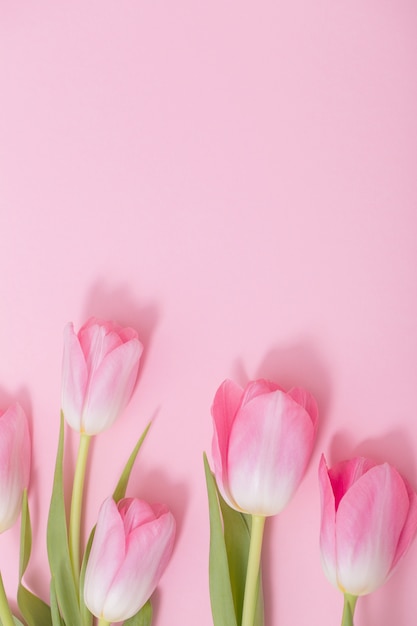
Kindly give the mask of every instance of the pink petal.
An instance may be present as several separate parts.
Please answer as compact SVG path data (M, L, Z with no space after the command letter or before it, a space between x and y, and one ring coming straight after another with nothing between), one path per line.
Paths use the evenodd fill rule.
M401 533L397 547L396 554L391 568L394 569L405 554L416 534L417 530L417 495L405 479L403 479L405 487L407 491L409 499L409 509L405 524Z
M103 615L107 621L112 622L125 620L137 613L149 598L157 585L161 576L167 565L172 552L175 533L175 522L172 514L167 512L151 522L139 526L129 534L126 558L118 571L110 589L107 593L103 610Z
M307 391L301 388L296 387L288 391L288 395L294 399L297 403L305 409L310 416L314 427L316 430L318 419L318 406L316 401L314 397Z
M375 462L369 459L362 457L357 457L339 463L329 470L329 476L332 486L335 498L335 504L336 512L342 498L352 485L364 475L367 471L376 466Z
M77 336L74 331L73 324L69 323L64 330L64 344L62 368L62 390L61 407L66 420L71 427L78 431L81 429L81 418L85 393L87 388L88 374L85 358Z
M230 437L227 463L230 493L233 499L242 510L258 515L273 515L281 511L287 504L302 478L312 451L314 439L314 429L312 421L306 410L281 390L257 396L241 407L233 423Z
M363 595L371 592L384 583L389 574L395 558L398 542L408 514L409 498L403 480L396 470L388 464L374 466L360 478L354 482L340 502L336 517L336 543L339 587L353 595Z
M85 602L91 612L97 617L101 615L108 593L113 581L125 558L125 538L123 522L114 499L110 497L105 500L99 512L95 534L87 566L84 589Z
M330 582L337 587L336 539L336 528L335 524L336 520L335 501L333 492L324 455L322 455L320 460L319 469L319 479L321 502L321 517L320 540L320 545L322 565L325 573Z
M97 369L91 373L87 395L85 399L83 414L83 427L88 434L94 434L102 431L109 427L116 419L119 414L125 407L130 399L137 376L142 346L138 340L134 339L118 347L106 355Z
M243 394L242 388L230 380L225 380L218 389L215 396L212 407L213 426L212 453L215 477L219 489L226 502L232 506L236 506L231 500L228 484L227 459L230 431L237 411L240 405Z
M279 390L285 391L275 383L264 379L259 379L254 381L249 382L245 389L241 402L241 406L243 406L259 395L267 394L271 392Z
M124 530L126 536L136 528L146 523L154 521L156 517L153 507L145 501L134 498L125 498L118 503L118 510L123 520Z
M19 515L22 500L23 490L28 487L30 470L31 454L31 444L27 418L21 406L17 402L6 410L0 418L0 532L5 531L13 525Z

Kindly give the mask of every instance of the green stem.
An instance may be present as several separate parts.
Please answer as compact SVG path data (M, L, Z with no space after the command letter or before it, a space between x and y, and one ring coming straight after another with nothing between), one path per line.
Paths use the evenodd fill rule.
M11 611L7 598L5 591L2 577L0 572L0 617L2 626L15 626L15 624Z
M252 521L250 543L244 596L242 620L242 626L253 626L255 617L259 584L259 577L263 536L266 517L262 516L252 515Z
M344 605L342 618L342 622L341 626L353 626L354 622L353 623L353 619L356 603L358 598L345 592L344 597Z
M69 533L69 546L70 556L76 589L78 590L79 586L80 568L80 528L84 486L86 469L89 446L91 437L85 433L80 434L79 446L74 477L71 503Z
M103 618L99 618L98 621L97 626L109 626L110 624L110 622L109 622Z

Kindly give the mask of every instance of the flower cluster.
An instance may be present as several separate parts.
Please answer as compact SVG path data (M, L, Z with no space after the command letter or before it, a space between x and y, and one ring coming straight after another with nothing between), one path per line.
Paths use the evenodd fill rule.
M131 469L147 430L139 440L121 476L114 492L101 506L96 525L85 548L81 545L80 530L83 508L84 481L90 440L95 435L111 427L130 400L137 377L142 347L135 330L118 326L114 323L91 318L76 334L71 323L65 328L62 373L62 414L70 427L79 433L79 450L73 480L69 529L67 533L65 502L63 494L63 459L64 425L62 420L47 532L48 555L51 573L51 604L46 604L25 587L23 578L30 555L30 520L26 494L29 481L31 448L27 418L22 408L16 403L0 415L0 533L13 526L22 507L21 565L18 602L24 624L32 626L91 626L95 615L100 626L122 621L149 626L153 617L149 600L172 556L175 534L175 519L164 504L151 504L135 497L124 497ZM2 584L0 584L0 619L3 626L22 624L11 612Z
M206 473L209 498L211 530L211 561L218 566L211 568L210 588L214 626L263 626L262 595L260 579L262 537L266 518L280 513L289 502L303 477L314 446L318 417L317 405L311 394L297 387L286 392L274 383L264 380L251 381L244 389L227 379L219 387L212 406L213 428L212 453L215 483L206 461ZM357 458L343 462L329 470L322 455L319 467L319 480L322 509L320 544L323 568L328 579L344 593L345 603L341 626L351 626L358 596L371 593L389 578L408 549L417 531L417 495L397 470L386 463L378 464L369 459ZM236 573L234 566L235 562L246 563L245 567ZM238 532L244 523L248 527L247 535Z
M130 456L112 494L104 500L86 546L81 540L80 530L83 513L85 475L91 439L111 426L129 403L136 381L143 347L135 330L91 317L76 334L72 323L65 328L62 373L61 423L47 531L47 543L51 580L50 604L44 602L25 586L24 579L31 552L31 527L27 494L30 474L31 446L28 422L22 407L17 402L0 414L0 533L10 529L22 511L21 550L17 599L22 621L12 614L0 575L0 623L4 626L105 626L119 621L128 626L150 626L152 619L151 597L172 556L176 528L175 519L167 506L125 495L131 471L148 429L143 432ZM214 626L263 626L262 549L265 520L282 512L292 499L308 467L315 443L318 423L318 407L313 395L298 386L287 391L269 380L251 380L244 389L229 379L221 383L212 405L213 430L212 449L213 473L204 457L210 516L210 595ZM361 457L342 461L329 469L322 454L318 470L321 505L320 549L323 569L330 582L344 594L342 626L352 626L357 598L373 592L388 580L408 550L417 531L417 493L393 466ZM79 435L79 448L72 481L71 504L67 512L63 485L66 472L63 461L65 422Z

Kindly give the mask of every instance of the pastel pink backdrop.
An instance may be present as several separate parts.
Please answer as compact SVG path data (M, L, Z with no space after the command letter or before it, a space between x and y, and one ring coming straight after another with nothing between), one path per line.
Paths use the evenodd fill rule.
M35 545L26 580L47 599L45 530L58 430L63 326L71 319L78 328L92 314L136 327L146 347L133 402L113 429L94 441L86 523L93 524L101 501L109 494L133 442L151 417L155 420L132 478L130 494L168 503L177 517L179 533L174 556L155 597L155 626L211 626L207 575L208 523L201 453L211 445L210 405L217 386L228 376L243 384L252 377L268 377L285 386L304 385L318 397L321 418L318 441L305 481L284 513L268 525L266 540L265 580L268 626L312 623L331 626L340 622L342 599L322 575L318 549L319 507L317 464L322 450L330 463L360 453L393 462L417 488L417 290L416 286L417 6L412 0L261 2L126 1L0 2L0 226L1 240L0 407L18 398L30 416L34 448L30 495ZM356 625L409 626L417 620L417 544L385 588L359 602ZM18 525L0 538L1 567L10 597L17 587ZM76 440L69 438L68 453Z

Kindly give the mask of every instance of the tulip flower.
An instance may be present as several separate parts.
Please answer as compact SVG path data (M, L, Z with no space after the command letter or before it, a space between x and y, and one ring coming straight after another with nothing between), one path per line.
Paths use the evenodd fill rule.
M175 534L175 520L165 505L152 505L138 499L130 498L123 499L117 505L112 498L107 498L99 511L95 534L86 570L84 589L84 598L87 608L100 620L100 624L123 621L136 614L150 597L157 585L168 563L172 552Z
M0 414L0 532L3 532L12 526L18 517L21 508L23 492L28 486L30 470L31 448L29 430L26 416L21 406L17 402Z
M252 515L251 534L246 577L241 626L253 626L257 602L260 564L265 519L282 511L293 495L304 475L314 444L318 414L316 402L309 393L299 388L294 388L286 392L274 383L262 379L249 383L244 390L230 380L224 381L216 393L212 409L214 428L212 451L215 478L221 495L230 507Z
M408 549L417 529L417 495L398 471L387 463L378 464L368 459L360 457L340 463L331 469L327 468L324 457L321 457L319 470L322 515L320 537L320 545L323 569L329 580L345 594L345 598L354 598L351 609L352 619L356 597L370 593L379 587L389 578ZM347 620L343 623L349 624L353 622Z
M292 389L287 393L275 384L265 380L250 381L245 390L229 380L225 380L217 391L212 408L214 427L212 450L215 477L220 491L226 502L234 509L256 515L269 516L277 514L285 507L297 488L305 472L314 445L318 412L315 400L309 393L299 388Z
M62 375L62 408L65 419L73 429L91 435L99 433L110 427L127 404L130 399L137 376L142 347L135 330L128 328L122 328L111 322L101 321L91 317L76 335L72 323L68 324L65 330Z
M90 318L76 334L71 323L65 328L62 374L62 412L68 424L80 433L80 441L73 486L70 515L69 546L74 578L77 587L80 573L80 525L85 475L90 437L107 429L113 424L130 399L137 376L142 347L135 329L120 327L112 322Z

